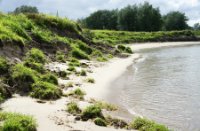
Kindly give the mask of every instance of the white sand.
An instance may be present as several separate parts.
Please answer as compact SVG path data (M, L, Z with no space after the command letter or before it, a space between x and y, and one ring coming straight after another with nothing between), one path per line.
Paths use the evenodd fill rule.
M68 114L64 111L67 101L71 101L67 98L63 98L54 102L48 102L44 104L40 104L35 101L37 100L27 97L21 97L17 96L7 101L1 105L4 111L9 111L32 115L37 119L38 123L38 131L60 131L75 130L98 131L111 131L117 129L99 127L95 125L91 122L74 122L73 117L66 115ZM115 58L102 66L94 68L93 73L88 75L96 80L95 84L84 84L83 87L85 89L88 98L94 98L103 99L106 95L108 93L110 84L126 70L128 66L132 64L134 60L140 58L140 54L134 54L127 58ZM177 46L195 45L200 44L200 42L172 42L168 43L155 43L139 44L129 45L136 51L143 49L158 48L162 47Z

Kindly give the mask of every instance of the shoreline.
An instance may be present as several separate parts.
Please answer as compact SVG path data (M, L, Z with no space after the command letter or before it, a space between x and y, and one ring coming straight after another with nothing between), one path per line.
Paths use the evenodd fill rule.
M98 131L105 130L111 131L109 130L117 131L112 127L102 127L96 126L93 122L89 121L88 122L74 121L74 117L69 115L65 111L66 106L66 102L72 101L70 100L72 99L64 97L59 100L55 101L49 101L45 103L38 103L37 100L29 97L14 96L14 97L10 99L1 105L4 111L9 111L22 113L32 115L37 119L39 127L38 126L38 131L48 130L51 131L57 130L61 131L70 130L86 130L88 131L96 130ZM83 83L83 81L79 80L80 83L83 84L81 88L86 92L86 100L93 98L105 101L106 96L110 93L109 87L111 86L112 82L125 72L128 66L132 65L135 61L142 57L139 53L135 53L126 58L114 58L108 62L102 63L97 63L97 65L91 68L92 73L88 73L88 77L94 78L96 83L92 84L88 83ZM200 42L167 42L165 43L152 43L134 44L128 45L136 52L146 49L162 48L167 47L181 46L200 45ZM78 104L82 103L83 107L87 105L82 101ZM116 129L120 131L123 129ZM116 117L119 114L115 114ZM66 81L68 82L72 80Z

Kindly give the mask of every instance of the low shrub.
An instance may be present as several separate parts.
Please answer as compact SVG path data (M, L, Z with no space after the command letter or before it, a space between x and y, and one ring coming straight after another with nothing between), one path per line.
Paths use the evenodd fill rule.
M80 62L76 59L74 58L72 58L69 63L68 65L70 66L74 66L79 67L80 66Z
M91 83L95 83L95 80L92 78L88 78L87 77L86 82Z
M67 72L65 71L60 71L57 73L59 77L65 78L67 76Z
M46 74L42 76L42 81L43 81L56 85L58 85L58 78L54 75L50 73Z
M133 122L129 124L130 129L135 129L143 131L169 131L169 130L166 126L158 124L153 121L146 119L138 117L139 118L136 118Z
M25 115L14 113L0 112L0 122L2 123L0 127L0 130L5 131L36 131L37 129L37 125L36 121L33 117Z
M77 103L73 102L71 102L67 104L67 112L69 112L71 114L76 114L74 115L79 114L81 113L81 109L78 107Z
M11 91L7 88L10 86L6 85L0 81L0 103L4 101L6 99L11 97L12 95Z
M72 96L78 99L82 99L80 100L84 99L85 92L84 92L79 88L78 88L74 90L69 93L68 96Z
M31 85L37 81L39 79L38 74L38 73L30 68L26 67L22 64L19 64L15 65L12 69L12 71L11 76L14 83L16 84L20 91L24 92L28 92L32 90L32 89Z
M73 82L69 82L64 86L68 88L69 87L73 87Z
M73 66L69 66L67 70L72 72L77 70L76 69L74 66Z
M108 59L104 57L99 57L98 56L97 61L101 62L105 62L109 60Z
M125 52L131 54L133 53L132 49L130 47L126 47L126 48Z
M32 85L33 90L31 94L32 97L41 99L50 100L54 100L60 98L62 94L62 92L58 87L53 84L46 82L42 82L40 81Z
M118 45L117 48L122 51L123 51L127 48L123 45Z
M120 129L124 128L128 128L128 126L127 122L124 121L124 120L116 118L113 118L109 116L105 118L107 119L106 120L110 126L114 126L116 128L122 128Z
M64 53L58 51L57 53L56 51L56 60L60 62L65 62L66 61Z
M95 99L91 99L90 102L98 106L102 109L104 109L108 111L116 111L118 109L117 106L114 105L106 102L94 100Z
M94 121L95 124L99 126L103 126L106 127L107 125L106 121L104 119L100 118L96 118Z
M81 70L80 75L83 76L87 76L87 74L85 70Z
M6 73L8 73L9 67L8 60L7 62L6 58L0 57L0 75L2 75Z
M102 118L103 118L103 115L100 107L95 105L91 105L91 106L86 107L86 109L84 109L81 116L83 120L87 120L99 117Z
M129 47L127 47L123 45L118 45L117 48L120 52L123 52L131 54L133 53L132 49Z

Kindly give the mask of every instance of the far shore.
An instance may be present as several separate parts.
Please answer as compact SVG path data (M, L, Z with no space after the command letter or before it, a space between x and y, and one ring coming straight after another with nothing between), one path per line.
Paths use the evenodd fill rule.
M36 102L36 100L29 97L22 97L17 95L1 105L4 111L9 111L23 113L27 114L32 115L37 119L39 125L38 127L38 131L45 131L43 130L51 131L55 131L57 130L62 131L69 130L73 130L102 131L100 130L108 131L112 130L114 131L118 131L117 129L100 127L89 121L88 122L74 121L74 117L70 116L65 112L66 102L70 102L70 99L64 97L56 101L43 103L43 104ZM129 44L133 51L138 52L133 54L126 58L114 58L108 62L102 63L97 62L98 66L91 68L92 72L93 73L89 73L87 77L94 78L95 82L94 84L88 83L84 83L81 88L83 88L86 93L86 100L93 98L100 100L104 100L109 93L109 88L112 82L126 71L127 67L131 65L136 60L142 57L138 51L146 49L151 49L156 48L185 46L200 45L200 42L164 42L162 43L151 43ZM81 101L82 105L85 105L84 101ZM78 81L81 83L83 81Z

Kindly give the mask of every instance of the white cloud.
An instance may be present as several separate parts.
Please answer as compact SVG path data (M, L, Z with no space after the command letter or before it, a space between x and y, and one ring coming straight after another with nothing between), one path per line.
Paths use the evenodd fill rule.
M72 19L82 18L99 9L110 9L121 8L129 4L138 4L148 0L0 0L0 10L6 12L14 10L17 7L23 5L30 5L37 6L40 11L46 13L52 14L56 14L57 10L59 13L59 15L68 17ZM149 0L147 1L155 6L153 7L159 7L160 9L162 14L165 14L170 11L177 10L184 12L187 16L191 20L188 22L191 26L193 23L200 22L200 0L166 0L168 1L160 0Z

